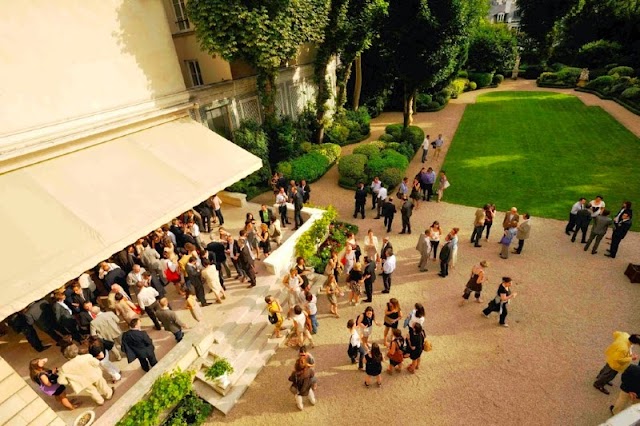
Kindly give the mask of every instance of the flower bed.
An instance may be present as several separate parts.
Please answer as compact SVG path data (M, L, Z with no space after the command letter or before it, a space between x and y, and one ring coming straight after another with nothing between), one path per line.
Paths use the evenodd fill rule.
M308 266L313 267L320 275L324 270L332 250L339 251L345 246L347 233L351 232L355 234L358 232L358 227L354 225L342 222L336 220L337 216L337 212L333 206L329 206L321 218L314 222L310 229L300 236L296 244L295 251L297 257L303 257L306 261Z

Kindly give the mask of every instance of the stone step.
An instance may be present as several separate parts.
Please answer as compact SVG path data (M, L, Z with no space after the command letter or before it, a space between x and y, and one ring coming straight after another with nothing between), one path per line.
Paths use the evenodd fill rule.
M285 341L287 330L283 330L283 336L279 339L269 339L271 325L267 324L259 330L263 335L254 340L253 344L241 353L231 362L234 367L234 374L230 376L231 387L225 396L219 394L206 380L201 380L202 374L197 375L193 385L197 393L204 399L225 415L229 413L253 381L257 375L268 362L270 358L274 355L277 348Z

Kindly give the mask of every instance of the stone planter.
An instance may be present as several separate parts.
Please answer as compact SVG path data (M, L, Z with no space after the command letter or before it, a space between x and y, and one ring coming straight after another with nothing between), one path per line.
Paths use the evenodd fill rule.
M223 396L227 394L231 387L231 383L228 372L223 374L223 375L213 380L212 379L213 388L219 393Z
M88 426L94 423L95 419L95 412L91 410L86 410L88 411L85 411L76 418L73 424L73 426Z

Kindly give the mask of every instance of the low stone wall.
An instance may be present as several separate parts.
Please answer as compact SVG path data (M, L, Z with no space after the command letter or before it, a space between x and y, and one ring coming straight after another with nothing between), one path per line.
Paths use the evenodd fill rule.
M302 212L304 221L303 225L264 260L264 263L268 271L272 274L278 276L284 275L293 265L295 261L295 246L300 235L307 231L315 221L322 217L325 211L317 208L303 207ZM293 211L293 205L288 203L288 211ZM275 214L278 214L278 209L275 205L272 207Z

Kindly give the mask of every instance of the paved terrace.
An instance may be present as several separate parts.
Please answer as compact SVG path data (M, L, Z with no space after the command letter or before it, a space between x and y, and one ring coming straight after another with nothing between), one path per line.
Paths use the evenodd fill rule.
M98 408L88 396L76 397L83 403L81 407L73 411L66 410L53 398L42 394L35 384L29 378L28 364L31 359L39 357L48 357L48 367L58 367L66 361L55 345L40 354L31 347L21 334L17 335L11 331L0 338L0 354L18 373L67 424L72 424L76 417L87 409L94 409L98 418L145 375L137 360L128 365L125 357L120 361L114 362L122 371L122 379L115 386L115 393L112 400ZM235 269L231 265L232 279L224 279L227 290L227 299L221 304L215 304L202 308L205 326L214 330L220 325L229 320L229 313L246 305L254 303L255 298L250 296L258 291L257 289L247 289L248 283L241 283L235 279ZM260 204L247 203L245 208L222 205L225 222L224 227L235 236L244 225L246 212L252 212L256 218ZM159 362L176 344L172 333L155 330L150 319L145 315L142 319L144 329L154 341ZM184 300L176 291L172 284L166 287L172 308L177 311L179 317L190 327L198 325L185 306ZM269 275L264 262L256 262L258 288L267 281L273 281L274 275ZM219 237L216 226L211 234L203 234L204 244ZM283 230L283 241L293 234L292 227ZM46 334L38 332L44 344L53 343ZM209 301L214 302L214 296L207 294ZM123 330L127 329L126 324L120 323ZM276 248L274 243L271 248Z

